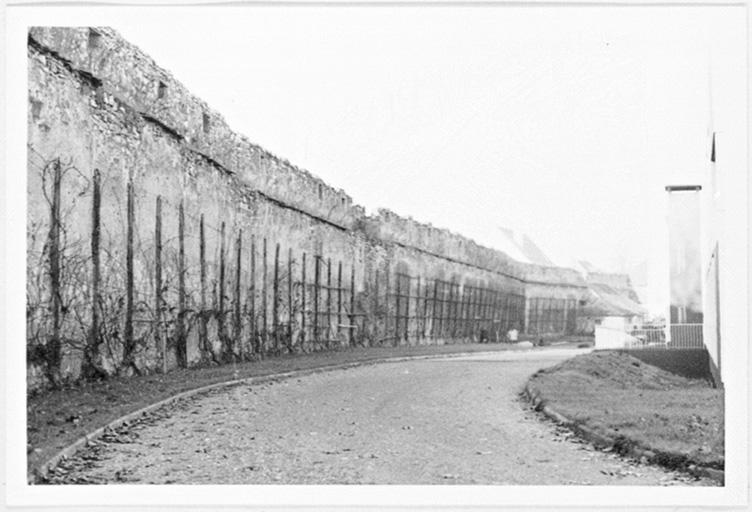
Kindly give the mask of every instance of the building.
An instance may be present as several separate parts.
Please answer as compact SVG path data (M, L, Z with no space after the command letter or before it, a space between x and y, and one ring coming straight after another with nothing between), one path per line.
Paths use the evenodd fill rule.
M629 276L621 274L591 273L586 276L587 288L588 286L586 297L581 304L578 322L578 332L585 334L594 334L598 328L627 333L642 325L643 320L646 310L640 305L638 297L631 285ZM619 335L620 339L624 337Z

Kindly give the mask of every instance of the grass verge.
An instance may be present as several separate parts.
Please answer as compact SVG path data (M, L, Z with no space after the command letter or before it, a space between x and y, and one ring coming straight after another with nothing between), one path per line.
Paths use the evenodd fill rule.
M653 462L675 469L683 469L693 464L718 469L724 468L724 399L722 390L712 388L705 380L684 378L647 364L627 354L616 352L599 351L573 358L534 374L529 383L548 406L577 424L589 427L594 432L615 439L614 448L617 452L628 453L635 447L656 452Z

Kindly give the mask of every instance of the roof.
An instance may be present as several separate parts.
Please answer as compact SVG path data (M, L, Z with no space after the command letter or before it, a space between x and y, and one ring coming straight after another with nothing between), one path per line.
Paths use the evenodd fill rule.
M529 236L521 232L517 232L503 227L499 227L494 241L496 246L510 256L517 260L522 262L545 266L554 266L553 262Z
M633 290L629 289L618 289L602 283L589 283L586 303L581 310L582 314L586 316L639 316L647 312L635 299Z

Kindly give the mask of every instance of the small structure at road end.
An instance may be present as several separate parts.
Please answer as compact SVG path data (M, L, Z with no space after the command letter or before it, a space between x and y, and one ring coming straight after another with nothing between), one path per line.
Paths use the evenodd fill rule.
M595 334L595 348L623 348L635 339L631 333L636 327L642 325L647 311L640 305L638 297L631 285L629 276L616 274L590 273L586 276L587 288L587 295L581 308L579 332Z

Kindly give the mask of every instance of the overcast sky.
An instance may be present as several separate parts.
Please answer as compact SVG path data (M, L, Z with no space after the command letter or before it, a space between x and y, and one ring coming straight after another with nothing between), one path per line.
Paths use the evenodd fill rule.
M624 266L648 259L654 275L655 294L666 296L666 183L696 183L707 165L710 100L709 75L713 69L716 90L733 74L727 63L744 64L744 16L739 9L669 7L631 8L603 7L310 7L256 7L214 8L208 7L153 9L145 16L132 8L127 16L114 9L96 19L116 29L225 117L231 127L267 149L343 189L371 212L380 207L467 235L488 246L497 246L499 225L528 233L559 265L583 258L606 270L624 270Z

